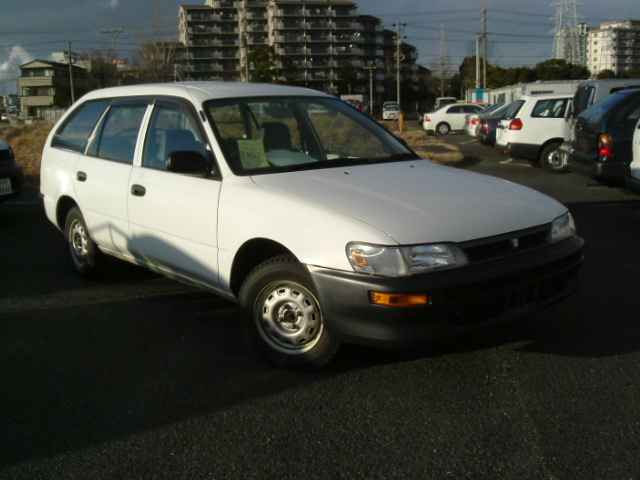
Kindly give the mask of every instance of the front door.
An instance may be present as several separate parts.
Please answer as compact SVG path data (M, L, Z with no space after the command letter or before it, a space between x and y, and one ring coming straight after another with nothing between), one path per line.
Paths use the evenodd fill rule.
M212 158L211 150L199 120L192 107L181 100L156 100L147 128L140 165L134 165L129 183L128 194L129 202L128 206L132 253L148 266L188 277L213 286L218 285L217 234L217 212L221 183L219 177L203 171L196 174L179 174L167 170L167 161L173 152L196 152L208 158Z
M128 254L129 247L128 243L127 190L141 124L149 103L145 98L125 101L114 101L109 106L95 130L84 155L76 162L75 183L75 190L92 239L101 247L114 252Z

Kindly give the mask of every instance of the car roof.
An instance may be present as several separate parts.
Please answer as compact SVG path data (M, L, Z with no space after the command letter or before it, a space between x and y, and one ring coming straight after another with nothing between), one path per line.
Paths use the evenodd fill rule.
M275 96L309 96L333 98L326 93L306 88L269 84L237 82L207 81L195 82L166 83L146 84L128 86L114 87L92 91L84 96L81 100L91 100L105 98L140 96L173 96L187 98L197 103L215 99L246 97Z
M543 94L541 95L525 95L521 97L521 100L527 101L530 100L543 100L566 99L573 99L574 95L572 94Z
M9 147L8 143L0 139L0 150L7 150Z

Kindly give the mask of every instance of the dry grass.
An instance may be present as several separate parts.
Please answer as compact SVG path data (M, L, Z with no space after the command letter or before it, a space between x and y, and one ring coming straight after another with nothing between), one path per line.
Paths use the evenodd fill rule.
M437 163L446 164L452 164L462 161L464 157L459 148L453 145L449 144L435 136L429 136L421 129L413 129L401 133L394 131L395 134L401 137L422 157L433 161Z
M39 183L40 165L41 157L44 145L52 125L44 122L39 122L31 125L6 127L0 130L0 137L11 145L15 153L18 164L22 166L28 181L37 185Z

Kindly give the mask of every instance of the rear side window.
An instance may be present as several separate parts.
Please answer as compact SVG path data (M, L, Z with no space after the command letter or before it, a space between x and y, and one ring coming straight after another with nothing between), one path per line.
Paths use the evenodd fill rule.
M457 106L453 106L455 107L450 107L447 111L447 113L452 114L464 113L463 112L463 107Z
M112 106L103 123L99 139L97 144L96 153L99 158L110 160L122 163L132 164L138 135L141 123L147 107L147 102L143 103L131 103Z
M103 113L109 103L108 101L88 101L74 111L59 129L52 141L52 146L68 149L82 153L86 148L89 137L100 117Z
M534 118L563 118L567 107L568 99L550 99L546 100L541 100L536 103L531 115Z
M524 103L524 101L519 100L521 101L516 101L510 104L504 111L504 113L503 118L508 120L516 117Z

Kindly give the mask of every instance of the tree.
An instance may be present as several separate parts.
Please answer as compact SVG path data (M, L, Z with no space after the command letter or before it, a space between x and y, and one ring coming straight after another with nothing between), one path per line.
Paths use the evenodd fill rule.
M638 79L640 79L640 69L633 69L629 70L622 71L618 78Z
M91 66L91 70L89 74L89 84L91 89L95 89L104 88L117 85L120 83L120 76L117 67L113 62L114 56L109 52L94 51L90 54L89 59Z
M598 79L611 79L616 78L616 75L614 71L607 69L608 70L603 70L598 73L596 77Z
M175 80L175 64L177 43L171 42L147 42L140 47L137 53L136 57L139 69L140 80L144 82L163 82Z
M276 67L276 57L274 47L264 45L251 48L248 54L248 60L250 68L250 80L253 82L272 83L276 82L278 75L278 70Z
M540 63L535 66L536 79L544 81L556 80L584 79L589 78L590 74L587 68L582 66L570 64L564 60L558 59L553 59Z

